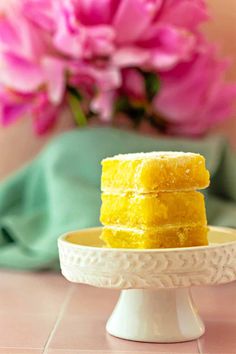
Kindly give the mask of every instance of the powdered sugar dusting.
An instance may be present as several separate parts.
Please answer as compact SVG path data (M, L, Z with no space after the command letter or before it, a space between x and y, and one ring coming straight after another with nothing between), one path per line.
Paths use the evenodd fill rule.
M108 157L102 161L113 160L133 160L152 159L172 159L183 157L192 157L201 156L200 154L189 152L166 151L165 151L155 151L151 152L144 153L144 152L137 153L119 154L112 157Z

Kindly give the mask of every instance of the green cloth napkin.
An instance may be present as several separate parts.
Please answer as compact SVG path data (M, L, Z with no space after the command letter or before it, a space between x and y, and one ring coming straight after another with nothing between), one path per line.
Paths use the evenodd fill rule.
M208 168L211 174L211 187L205 192L208 217L209 224L236 227L236 157L228 148L226 141L219 137L212 137L201 140L188 140L169 138L153 138L110 128L82 128L62 135L53 140L49 144L34 161L1 184L0 185L0 266L23 269L58 269L59 264L58 260L57 239L59 235L70 230L86 228L99 225L101 160L106 157L119 153L138 152L146 152L156 150L174 150L198 152L206 157Z

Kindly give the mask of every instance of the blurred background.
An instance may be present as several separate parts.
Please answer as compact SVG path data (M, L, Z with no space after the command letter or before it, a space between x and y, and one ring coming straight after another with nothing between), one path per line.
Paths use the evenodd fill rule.
M48 133L42 137L36 137L32 131L31 122L29 119L23 119L14 124L9 127L5 128L0 127L0 149L1 153L0 164L0 180L2 180L25 163L33 158L45 144L53 136L63 131L70 130L74 123L66 114L58 122L52 133ZM210 39L216 41L219 45L223 54L231 56L233 59L233 64L228 73L229 77L235 80L236 76L236 0L228 0L227 2L223 2L220 0L208 0L208 5L210 9L210 13L212 20L205 25L204 29ZM233 118L217 126L213 130L213 132L219 132L225 135L229 140L232 146L236 147L236 120L234 116Z

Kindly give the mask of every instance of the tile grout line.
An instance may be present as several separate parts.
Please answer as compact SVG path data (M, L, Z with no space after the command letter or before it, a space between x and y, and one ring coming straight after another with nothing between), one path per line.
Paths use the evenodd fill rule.
M200 339L197 339L197 346L199 353L200 354L204 354L202 350L202 345L201 347Z
M67 305L71 297L71 295L75 287L74 285L71 285L69 288L64 300L62 304L54 325L50 333L43 350L42 354L47 354L48 348L53 337L63 316Z

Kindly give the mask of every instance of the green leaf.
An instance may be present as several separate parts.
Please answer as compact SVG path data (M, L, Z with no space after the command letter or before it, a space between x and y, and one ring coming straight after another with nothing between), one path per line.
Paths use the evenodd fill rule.
M143 73L145 80L146 91L147 99L148 99L150 103L156 95L160 89L160 81L157 75L153 73Z
M127 112L127 109L128 111L130 107L130 103L127 97L123 96L121 96L116 100L115 107L115 111L118 112Z
M72 86L67 86L67 88L69 92L69 93L78 98L78 100L82 101L83 97L79 91Z
M75 94L70 92L68 94L68 100L71 111L78 126L84 126L87 124L87 120L81 107L80 99L79 99L77 95L73 95Z

